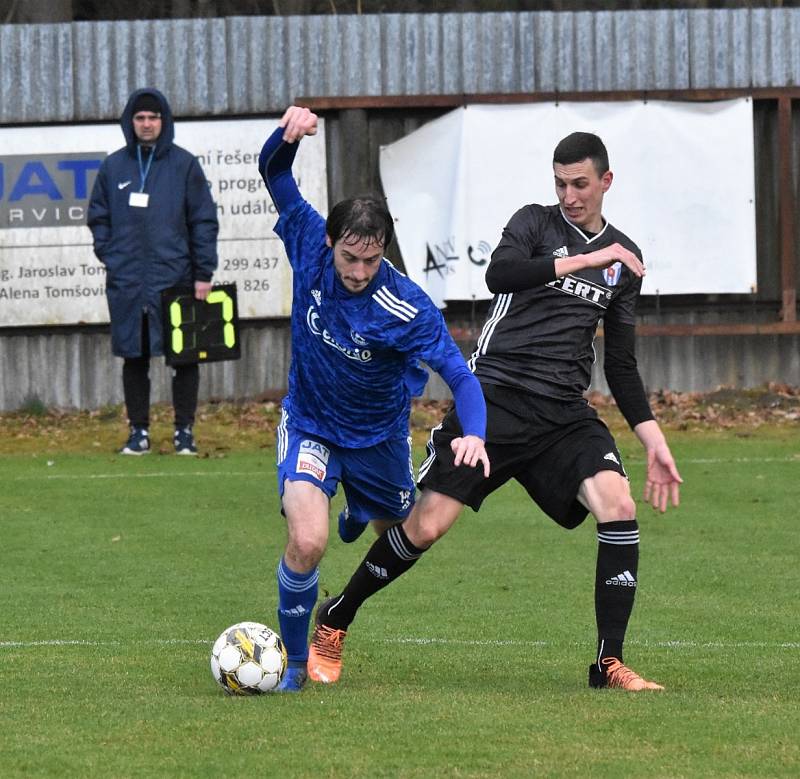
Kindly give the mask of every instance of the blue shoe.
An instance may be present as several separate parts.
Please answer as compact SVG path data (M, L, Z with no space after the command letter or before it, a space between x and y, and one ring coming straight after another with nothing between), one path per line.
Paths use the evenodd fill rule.
M275 692L286 693L299 693L303 688L307 679L307 675L306 664L296 667L288 667L279 685L275 688Z
M196 455L197 451L191 426L187 426L183 428L176 428L174 434L174 446L176 454L183 455Z
M148 431L146 428L131 427L129 438L124 446L119 450L119 454L126 455L134 455L136 456L150 453L150 445Z
M351 543L358 539L366 528L368 523L364 522L359 522L351 517L347 505L344 510L339 514L338 521L338 533L341 539L345 543Z

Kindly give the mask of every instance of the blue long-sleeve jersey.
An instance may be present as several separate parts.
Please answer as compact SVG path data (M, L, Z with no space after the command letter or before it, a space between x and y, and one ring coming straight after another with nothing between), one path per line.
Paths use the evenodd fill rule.
M407 433L411 398L422 393L428 376L419 363L423 361L440 374L452 390L464 433L485 438L486 410L480 386L466 364L440 313L425 292L385 259L366 289L354 295L341 284L334 267L332 249L326 245L325 221L315 209L302 198L291 175L291 166L298 144L285 144L280 128L266 140L259 159L259 169L280 215L274 231L282 238L293 272L293 296L291 320L292 352L288 393L283 403L291 425L344 447L361 448Z

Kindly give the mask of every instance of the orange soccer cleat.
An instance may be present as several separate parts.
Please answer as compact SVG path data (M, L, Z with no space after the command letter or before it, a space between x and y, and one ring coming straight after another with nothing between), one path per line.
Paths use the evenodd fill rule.
M664 687L656 683L644 679L622 663L619 659L612 657L605 657L600 662L601 667L593 663L589 668L589 687L600 688L606 687L622 689L630 691L657 690L664 690Z
M312 680L328 684L337 682L341 673L343 644L347 634L345 630L328 627L320 622L320 615L326 613L325 607L335 599L331 598L319 605L316 615L316 622L309 648L309 654L307 664L308 675Z

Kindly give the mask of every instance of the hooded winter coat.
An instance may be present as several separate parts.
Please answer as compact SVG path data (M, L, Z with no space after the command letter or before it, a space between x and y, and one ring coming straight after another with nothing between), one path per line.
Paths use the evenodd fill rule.
M174 144L174 123L170 107L164 95L152 88L136 90L130 97L121 117L121 125L127 145L108 156L99 170L90 199L87 223L93 235L95 254L106 268L106 286L110 317L113 354L122 357L142 356L142 318L146 311L149 331L149 354L163 355L161 291L174 286L192 286L195 281L210 281L218 263L216 246L218 230L216 210L201 166L190 152ZM140 164L137 153L138 140L133 129L133 105L143 92L155 96L161 105L162 128L154 149L152 162L146 167L149 152L145 150ZM130 206L131 192L145 192L149 197L147 207Z

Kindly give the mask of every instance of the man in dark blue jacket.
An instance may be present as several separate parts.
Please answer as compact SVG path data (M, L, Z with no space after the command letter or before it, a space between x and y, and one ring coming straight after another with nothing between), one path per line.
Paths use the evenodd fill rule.
M190 152L174 144L174 123L168 100L157 90L148 88L135 91L130 97L120 120L127 145L108 156L98 172L88 211L88 225L93 233L95 254L105 267L113 353L123 359L123 389L131 433L120 453L138 455L149 453L150 357L163 354L160 291L177 286L193 286L196 298L204 300L210 291L212 276L218 264L216 247L218 228L216 209L200 164ZM172 387L175 416L174 446L178 454L197 454L192 429L197 404L199 372L197 363L174 368Z

